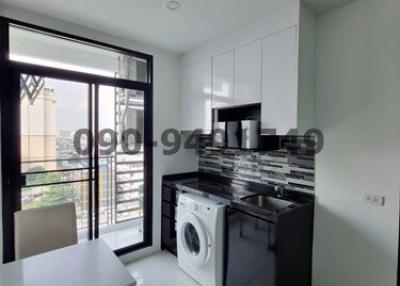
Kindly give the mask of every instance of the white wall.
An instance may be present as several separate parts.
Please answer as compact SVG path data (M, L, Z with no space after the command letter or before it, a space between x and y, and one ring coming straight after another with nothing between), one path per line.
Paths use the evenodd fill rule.
M316 191L318 202L315 217L313 286L396 286L399 217L400 159L400 110L400 0L362 0L320 16L318 20L317 71L317 124L325 136L325 145L322 153L317 156L316 167ZM376 207L363 202L364 193L375 193L386 197L385 207Z
M119 38L96 31L84 28L75 24L64 22L42 15L33 13L5 5L0 5L0 15L55 29L64 32L81 36L150 54L154 56L154 92L153 96L154 100L154 140L160 141L162 131L167 128L175 128L179 126L180 83L179 74L179 64L178 55L131 41ZM187 171L197 170L197 159L194 152L190 151L182 151L173 156L164 156L162 153L162 145L154 149L153 170L153 247L138 251L134 253L122 257L122 261L129 261L141 256L158 250L160 246L161 192L161 176L164 174ZM0 248L0 254L2 258L2 247ZM0 245L2 246L1 237L0 238Z

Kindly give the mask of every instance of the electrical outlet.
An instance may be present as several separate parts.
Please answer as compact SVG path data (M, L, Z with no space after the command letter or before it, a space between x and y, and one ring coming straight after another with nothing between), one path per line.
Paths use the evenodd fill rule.
M366 194L364 198L365 202L373 205L380 206L384 206L385 200L384 196L380 196L375 194Z

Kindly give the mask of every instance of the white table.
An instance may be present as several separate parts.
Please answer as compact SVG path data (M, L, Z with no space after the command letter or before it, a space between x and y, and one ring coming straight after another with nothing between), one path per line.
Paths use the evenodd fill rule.
M136 285L136 281L103 240L99 239L38 255L10 263L0 266L0 285L9 286L113 286L131 286Z

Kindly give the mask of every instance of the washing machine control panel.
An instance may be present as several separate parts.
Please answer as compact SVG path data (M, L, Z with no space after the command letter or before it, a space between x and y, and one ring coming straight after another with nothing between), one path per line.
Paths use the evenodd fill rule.
M183 208L190 212L200 214L206 217L214 217L215 213L215 210L211 207L208 205L200 203L202 202L197 202L187 198L183 197L179 199L179 201L178 205ZM216 205L221 205L218 203L216 203Z

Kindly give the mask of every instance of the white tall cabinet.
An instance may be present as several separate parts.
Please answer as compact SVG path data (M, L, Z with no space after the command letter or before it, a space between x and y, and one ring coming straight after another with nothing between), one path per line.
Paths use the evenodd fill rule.
M262 80L261 123L262 129L276 129L277 135L286 135L295 129L298 135L305 135L308 130L314 127L315 103L315 72L316 36L316 18L307 7L302 5L300 8L300 13L299 24L277 32L268 36L263 39L262 64Z
M260 103L261 99L261 61L262 57L261 52L261 41L259 40L234 49L234 50L212 57L212 108L230 107L238 105L243 105L247 104Z
M216 56L212 58L212 108L217 108L231 106L235 104L234 99L234 50Z
M211 115L212 111L211 102L211 59L208 60L202 61L182 70L182 83L181 120L181 126L183 131L193 131L196 129L202 129L204 133L211 133Z
M289 132L290 129L297 128L298 124L297 120L298 114L298 70L297 27L292 27L264 38L262 42L262 52L263 56L262 65L262 89L261 112L261 125L262 129L276 129L277 134L284 135Z
M261 40L258 40L235 49L234 88L234 101L236 105L260 103L261 99L261 82L262 60L262 49Z
M192 130L200 127L208 133L211 129L212 108L233 107L246 104L261 103L261 127L268 130L267 134L275 130L277 135L286 135L295 128L298 135L304 135L307 130L314 127L315 87L315 49L316 17L303 5L294 5L295 13L291 10L290 17L286 18L287 24L283 25L279 22L279 28L273 29L266 28L262 25L248 27L253 39L249 37L247 32L241 34L234 32L224 36L207 46L203 54L198 50L191 54L195 57L208 58L207 60L184 69L183 79L182 122L184 129Z

